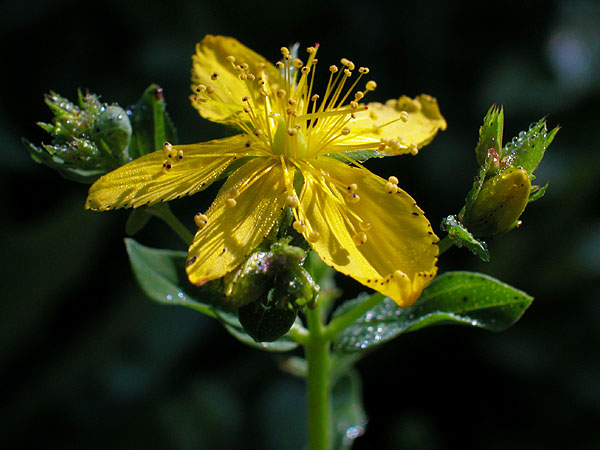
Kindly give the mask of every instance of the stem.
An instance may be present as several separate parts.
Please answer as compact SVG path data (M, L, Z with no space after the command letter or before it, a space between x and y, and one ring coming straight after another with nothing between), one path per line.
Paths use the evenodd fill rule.
M152 207L148 208L147 212L161 219L170 227L174 230L177 234L188 246L192 243L194 235L187 229L172 212L168 204L159 204Z
M329 352L330 342L323 334L324 329L320 311L319 302L314 308L306 307L306 318L310 334L305 347L306 359L308 363L307 393L308 431L309 450L331 450L332 432L330 370L331 361Z
M446 251L455 245L453 240L448 236L450 235L446 235L442 240L438 242L439 251L439 255L441 255Z

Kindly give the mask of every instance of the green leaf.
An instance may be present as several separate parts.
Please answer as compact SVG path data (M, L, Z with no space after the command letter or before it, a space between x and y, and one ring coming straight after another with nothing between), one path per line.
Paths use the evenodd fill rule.
M508 328L517 321L534 299L525 293L487 275L470 272L448 272L436 278L424 291L415 304L406 308L399 308L391 299L387 298L338 335L334 341L334 349L339 352L355 352L369 349L390 340L403 333L417 330L428 326L442 324L454 324L471 326L497 332ZM354 305L344 305L346 309L340 309L340 314ZM364 301L359 298L352 302Z
M212 317L216 317L215 308L219 307L220 300L217 293L209 288L199 288L189 283L185 270L186 252L150 248L137 243L134 239L126 238L125 243L133 271L138 283L147 296L160 303L168 305L179 305L191 308Z
M497 161L500 157L500 153L502 146L502 141L504 118L503 109L493 105L488 111L484 119L483 125L480 127L479 134L479 140L475 150L478 164L483 166L490 152L495 154Z
M354 440L364 434L367 422L367 417L363 407L362 398L362 387L360 378L356 369L351 369L338 379L333 388L332 395L332 415L334 419L333 448L340 450L347 450L351 448Z
M531 189L531 193L529 198L528 201L530 203L535 201L538 200L544 196L547 190L549 183L547 183L543 186L532 186Z
M133 129L133 133L129 150L129 156L134 159L162 148L164 142L168 141L173 144L177 144L177 137L175 128L166 111L166 103L163 96L162 88L155 84L151 84L144 92L142 96L138 101L131 109L131 121Z
M241 342L247 345L258 349L275 352L284 352L292 350L299 346L297 343L285 335L273 342L256 342L244 329L235 313L222 310L215 310L216 318L222 323L229 333Z
M325 155L327 156L345 163L349 163L353 161L363 162L372 158L382 158L386 156L386 155L375 150L355 150L339 153L332 153Z
M448 236L458 248L464 246L481 259L487 263L489 260L489 255L486 243L484 241L476 239L467 229L463 224L459 222L455 216L451 215L442 220L441 229L448 232Z
M128 235L132 236L138 233L149 221L153 217L145 209L145 207L138 208L132 209L130 214L126 223L125 230Z

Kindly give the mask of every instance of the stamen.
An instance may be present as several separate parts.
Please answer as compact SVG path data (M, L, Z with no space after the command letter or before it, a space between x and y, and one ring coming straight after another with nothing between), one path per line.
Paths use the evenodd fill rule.
M232 198L228 198L226 201L226 206L230 208L231 208L235 207L237 203L235 199Z
M365 87L367 91L372 91L376 89L377 88L377 84L375 81L371 80L366 83Z
M307 240L311 243L315 243L320 239L320 235L319 233L315 231L312 231L308 233Z
M286 204L292 208L296 208L299 204L299 202L296 196L290 195L286 198Z
M371 229L372 225L370 222L367 222L361 221L359 224L360 229L363 231L368 231Z
M306 230L306 226L303 222L296 220L292 225L295 231L296 231L300 234L303 234Z
M400 114L400 118L402 122L406 123L408 121L409 117L408 112L404 111L403 110Z
M352 238L355 244L358 246L365 244L367 241L367 236L365 232L360 232L356 234L352 236Z
M199 213L197 213L194 217L194 221L196 225L199 229L203 229L207 224L208 220L208 218L205 214Z

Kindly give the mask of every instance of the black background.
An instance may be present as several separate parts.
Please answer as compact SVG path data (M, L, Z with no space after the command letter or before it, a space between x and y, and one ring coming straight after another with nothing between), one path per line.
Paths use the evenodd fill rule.
M189 104L189 77L194 46L206 33L232 35L274 62L282 45L320 43L319 59L329 66L343 56L368 67L379 86L371 100L426 93L436 96L449 127L418 155L372 162L367 166L384 177L393 174L426 212L435 228L445 215L459 211L476 167L473 151L482 118L492 103L505 105L505 140L545 115L550 126L563 127L536 174L540 184L551 183L545 198L526 209L523 227L489 244L492 261L484 264L463 249L452 249L440 260L440 270L477 269L531 293L536 299L519 324L501 335L459 327L437 327L406 335L367 356L358 366L364 380L365 407L370 419L366 435L356 441L355 449L600 449L600 392L599 325L600 221L598 215L598 102L600 86L600 4L590 1L521 1L465 3L439 1L382 3L344 1L264 2L109 1L88 3L56 0L15 2L1 7L2 91L0 98L0 248L3 261L0 312L0 373L1 377L0 440L8 448L27 448L34 443L50 449L140 448L153 449L297 449L305 443L303 384L277 367L282 357L247 348L226 333L217 323L194 312L153 304L134 283L122 241L127 212L94 213L83 210L87 187L62 179L58 174L31 161L19 138L24 136L37 143L49 138L34 122L51 120L42 96L51 89L74 100L77 88L88 88L108 102L131 105L151 82L161 85L182 144L222 137L227 130L201 119ZM184 248L164 225L155 221L136 238L147 246ZM215 190L171 204L192 229L192 215L208 206ZM343 281L348 298L357 286Z

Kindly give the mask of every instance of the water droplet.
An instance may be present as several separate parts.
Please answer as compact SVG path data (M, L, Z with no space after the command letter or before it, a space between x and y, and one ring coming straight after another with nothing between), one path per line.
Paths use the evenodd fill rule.
M167 300L170 301L173 299L172 295L168 294L166 297Z
M182 299L186 296L185 295L184 293L180 291L178 294L178 296L181 300Z

